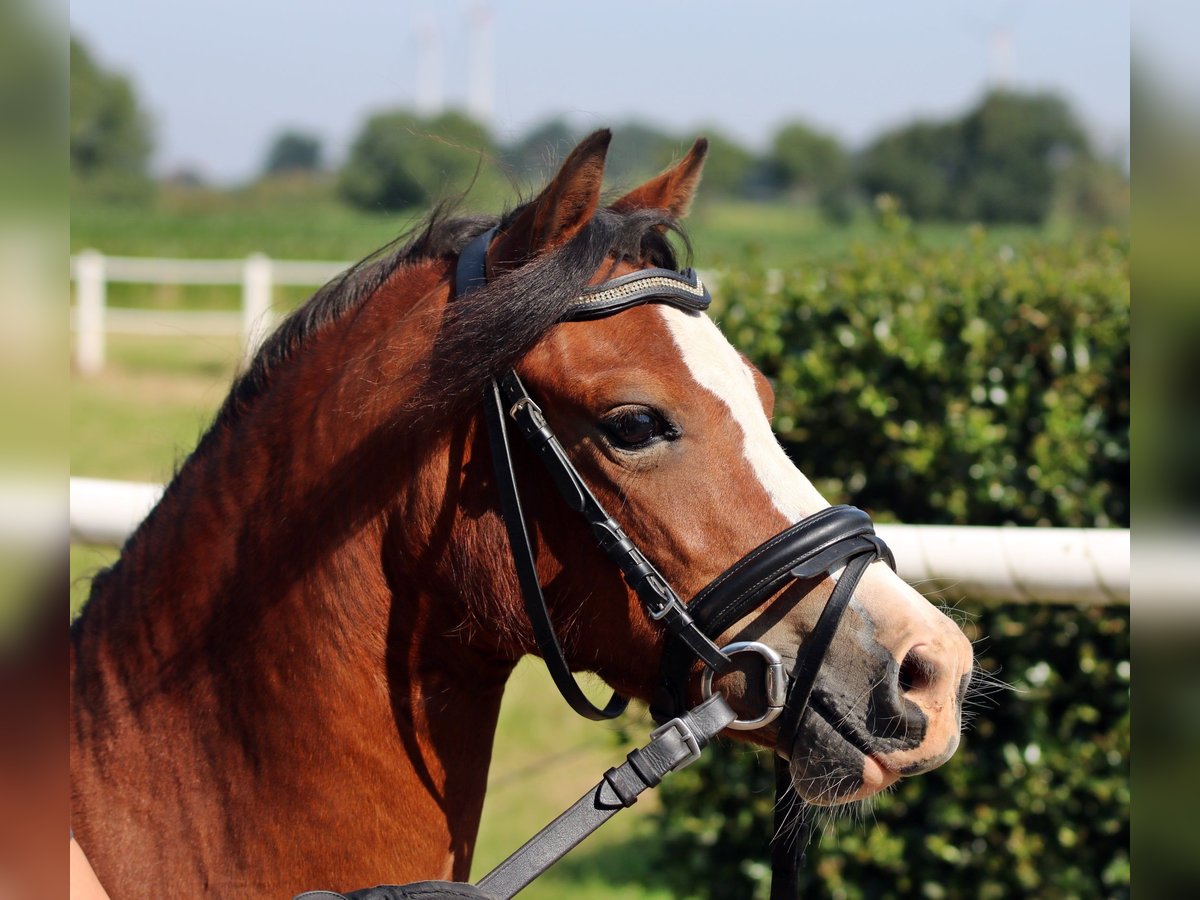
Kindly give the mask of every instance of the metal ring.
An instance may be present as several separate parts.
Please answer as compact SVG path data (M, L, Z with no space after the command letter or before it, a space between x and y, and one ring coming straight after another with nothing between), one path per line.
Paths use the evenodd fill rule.
M767 707L762 716L752 719L737 719L726 727L735 730L755 730L772 722L782 713L786 700L787 679L781 656L772 648L760 642L748 641L731 643L720 649L729 656L739 653L752 652L761 655L766 663L765 685L766 689ZM704 668L701 681L701 694L705 700L713 695L714 671L710 668Z

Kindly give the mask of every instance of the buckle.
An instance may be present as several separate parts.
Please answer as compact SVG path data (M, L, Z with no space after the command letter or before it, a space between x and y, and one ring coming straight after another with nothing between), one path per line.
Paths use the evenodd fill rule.
M520 413L527 410L534 423L539 427L545 424L545 418L538 404L530 397L527 395L519 398L509 409L509 416L515 420L518 420Z
M688 756L675 763L671 768L672 772L683 769L701 757L701 744L687 722L683 718L677 717L670 720L652 731L650 735L652 741L672 731L676 732L689 752Z
M646 602L645 606L648 614L653 621L661 621L674 609L678 607L682 609L680 602L673 592L668 589L657 576L648 576L645 580L652 588L656 596L662 601L660 605L655 607Z
M755 730L772 722L781 714L786 703L787 691L787 678L781 656L772 648L760 642L748 641L731 643L720 649L728 656L740 653L751 652L758 653L766 661L765 688L767 704L766 709L762 715L753 719L736 719L726 727L735 730ZM703 672L701 680L701 695L705 700L713 695L714 671L707 667Z

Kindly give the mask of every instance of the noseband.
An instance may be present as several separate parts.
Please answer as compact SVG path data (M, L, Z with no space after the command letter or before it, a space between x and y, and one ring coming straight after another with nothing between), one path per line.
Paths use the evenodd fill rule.
M726 727L753 730L776 724L777 773L781 790L792 790L788 763L794 754L798 731L818 674L854 590L869 564L879 558L896 567L890 550L874 532L870 517L860 509L845 505L825 508L780 532L743 556L685 604L667 581L603 507L570 460L539 407L512 369L495 377L486 391L484 410L502 512L525 605L541 655L560 692L575 711L591 719L610 719L622 713L628 701L615 693L603 708L595 705L583 694L571 671L553 627L537 573L513 463L509 427L514 427L539 458L564 501L587 522L597 543L641 601L648 616L662 626L665 647L650 712L658 722L674 721L687 713L689 679L696 660L702 664L701 692L706 698L712 695L714 678L732 671L736 654L757 653L766 663L766 708L758 717L730 722ZM797 581L811 587L841 569L836 585L789 673L775 650L759 642L737 642L721 647L714 641L732 625ZM707 310L712 297L695 272L654 268L627 274L591 288L574 301L560 321L584 321L614 315L638 305L660 302L695 314ZM455 273L456 297L486 285L486 254L496 228L477 236L461 253ZM794 896L794 865L790 885L779 884L780 847L776 847L776 896ZM789 804L776 803L777 818Z

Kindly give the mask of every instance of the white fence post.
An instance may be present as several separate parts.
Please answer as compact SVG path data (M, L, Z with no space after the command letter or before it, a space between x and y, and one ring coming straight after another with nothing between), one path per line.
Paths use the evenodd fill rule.
M102 370L105 362L105 330L106 268L104 256L96 250L85 250L79 254L76 262L77 314L76 365L79 372L84 375L92 375Z
M243 322L242 326L243 344L243 365L248 364L271 330L272 322L271 310L273 281L271 259L260 253L254 253L245 260L243 274Z

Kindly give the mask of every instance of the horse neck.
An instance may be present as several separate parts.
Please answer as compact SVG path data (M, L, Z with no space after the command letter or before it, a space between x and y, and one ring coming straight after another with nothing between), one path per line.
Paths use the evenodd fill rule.
M383 880L433 871L464 878L479 816L500 696L512 662L468 646L460 636L463 614L456 601L421 581L421 566L406 550L400 511L445 503L446 476L445 447L405 438L390 416L407 400L393 391L421 383L396 367L420 354L417 335L395 325L404 314L388 306L415 290L435 307L446 299L434 272L422 282L390 289L308 339L302 353L272 374L272 387L240 418L214 426L112 570L99 578L74 640L77 742L105 746L106 759L130 763L156 739L182 734L177 753L194 755L181 766L220 778L228 820L237 821L241 791L250 791L276 822L311 822L303 806L318 798L338 830L338 846L358 846L361 858L393 860L388 871L346 871L344 877ZM415 865L399 834L377 828L384 808L407 808L426 835L444 821L443 837ZM330 844L327 832L306 836L292 824L285 841L294 871L311 871ZM415 534L411 546L429 548L429 541ZM267 801L262 796L276 781L281 788Z

